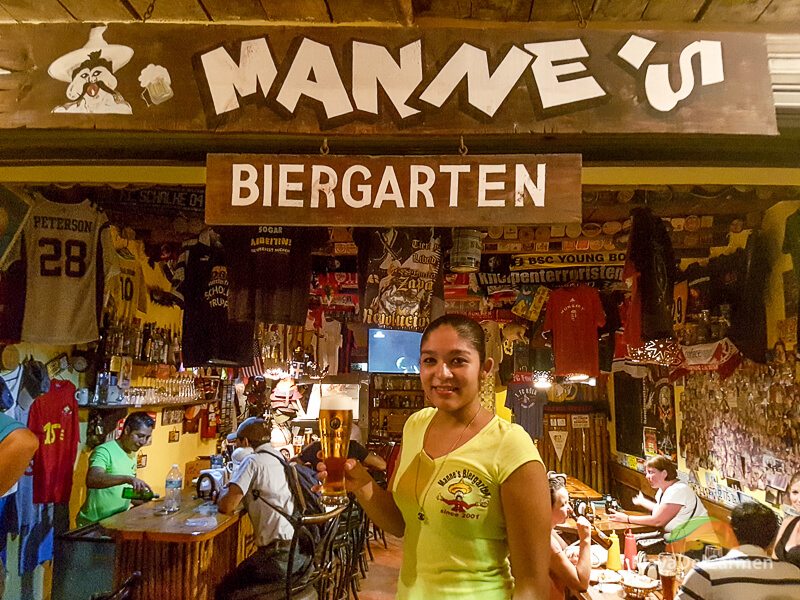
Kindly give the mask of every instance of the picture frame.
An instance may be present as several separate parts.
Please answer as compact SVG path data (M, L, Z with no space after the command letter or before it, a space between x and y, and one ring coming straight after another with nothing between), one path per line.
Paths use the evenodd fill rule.
M168 433L168 442L170 443L174 443L179 442L180 438L180 431L176 429L174 429Z

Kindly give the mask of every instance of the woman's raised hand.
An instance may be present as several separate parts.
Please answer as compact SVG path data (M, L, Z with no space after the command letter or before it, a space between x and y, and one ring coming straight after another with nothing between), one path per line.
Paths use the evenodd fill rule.
M633 498L631 499L632 503L638 506L642 507L646 506L647 499L645 497L641 491Z
M344 465L345 483L345 489L349 492L355 492L373 481L372 477L364 466L357 460L351 458L346 460ZM323 482L327 476L325 464L322 460L321 452L319 452L317 457L321 460L316 466L318 479Z
M592 527L591 523L587 520L585 516L581 515L576 520L576 525L578 536L580 541L590 540Z

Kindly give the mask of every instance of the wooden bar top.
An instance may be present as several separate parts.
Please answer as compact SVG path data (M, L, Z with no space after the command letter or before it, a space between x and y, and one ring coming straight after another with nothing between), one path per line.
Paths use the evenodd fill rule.
M116 539L127 540L147 539L153 541L186 543L202 541L213 538L238 522L241 517L241 512L228 515L220 513L204 514L197 509L207 501L194 497L194 490L183 490L181 507L179 511L167 515L156 512L163 506L163 501L148 502L124 512L113 515L101 521L100 525L109 531ZM187 520L199 520L194 523L187 523Z

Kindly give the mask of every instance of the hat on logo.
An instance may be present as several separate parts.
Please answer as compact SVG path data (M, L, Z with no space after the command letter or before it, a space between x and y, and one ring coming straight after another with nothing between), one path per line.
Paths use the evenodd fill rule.
M30 359L24 362L23 366L22 377L18 399L18 404L23 410L27 410L33 403L37 397L49 391L50 385L50 380L45 365L39 361Z

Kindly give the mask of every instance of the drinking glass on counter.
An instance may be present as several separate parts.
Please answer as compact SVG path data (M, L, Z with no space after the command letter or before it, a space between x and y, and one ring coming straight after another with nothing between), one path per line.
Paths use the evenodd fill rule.
M723 550L720 546L716 545L706 545L704 549L704 560L711 560L723 557Z
M659 575L662 587L663 600L673 600L675 593L675 581L677 573L677 559L673 553L665 552L658 555L658 567Z
M350 435L352 424L352 413L353 399L342 394L331 392L327 394L321 394L319 418L319 426L323 459L326 466L327 476L322 488L322 503L331 506L345 505L348 501L344 480L344 464L348 455Z

